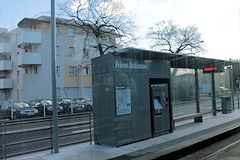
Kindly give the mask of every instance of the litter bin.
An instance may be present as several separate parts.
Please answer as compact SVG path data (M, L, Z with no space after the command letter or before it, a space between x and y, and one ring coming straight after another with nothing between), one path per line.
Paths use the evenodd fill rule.
M231 97L229 96L223 96L225 97L221 97L222 111L223 114L231 113L232 111L231 101Z

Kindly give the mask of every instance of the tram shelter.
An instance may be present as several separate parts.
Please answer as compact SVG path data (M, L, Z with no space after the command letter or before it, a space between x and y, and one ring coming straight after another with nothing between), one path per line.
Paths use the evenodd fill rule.
M119 146L131 143L153 137L173 132L174 128L171 97L171 77L170 68L180 68L195 69L195 89L197 112L200 113L198 76L198 69L204 69L211 72L212 78L212 107L213 115L216 115L216 104L214 83L214 73L223 71L225 66L231 66L234 62L222 60L199 57L186 55L166 53L132 48L125 48L125 49L92 59L92 73L93 95L93 101L94 105L93 109L94 119L94 138L96 144L100 144L114 146Z

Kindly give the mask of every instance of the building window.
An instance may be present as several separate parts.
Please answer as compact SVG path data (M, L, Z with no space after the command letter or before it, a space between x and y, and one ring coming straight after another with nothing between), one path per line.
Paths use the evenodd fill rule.
M88 75L90 74L90 67L85 67L85 73L83 74Z
M59 76L60 76L60 66L56 66L56 75Z
M68 36L75 36L75 28L68 28Z
M83 52L85 57L89 57L89 49L85 48L84 47Z
M37 74L38 74L38 68L36 67L34 67L34 73Z
M30 26L30 30L34 31L38 28L34 25L32 26Z
M73 56L75 52L75 48L73 47L69 47L69 51L68 55L71 56Z
M58 46L56 46L56 56L59 56L60 54L60 47Z
M69 75L76 75L76 70L77 72L76 67L72 66L69 66Z

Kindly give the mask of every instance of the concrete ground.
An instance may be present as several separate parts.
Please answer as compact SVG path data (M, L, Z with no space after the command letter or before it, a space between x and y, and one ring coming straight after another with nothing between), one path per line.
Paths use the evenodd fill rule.
M193 123L193 120L183 122L176 124L176 128L173 133L149 139L135 143L119 147L113 147L97 145L91 145L88 143L84 143L61 148L58 154L49 153L49 151L39 152L35 153L12 158L9 158L9 160L91 160L118 159L152 159L173 152L200 142L224 132L228 131L240 126L240 110L236 110L233 112L228 114L224 114L218 113L218 115L214 117L210 116L205 116L202 123Z

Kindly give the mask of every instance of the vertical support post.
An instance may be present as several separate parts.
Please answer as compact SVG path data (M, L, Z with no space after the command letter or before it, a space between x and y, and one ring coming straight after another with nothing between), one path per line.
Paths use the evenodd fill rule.
M3 159L3 150L2 152L3 144L2 131L2 126L3 128L2 124L2 121L0 119L0 145L1 149L0 154L1 152L1 159Z
M53 124L51 116L49 119L50 130L50 134L54 133L53 132ZM51 153L54 153L53 144L53 138L51 138Z
M11 105L11 117L12 121L15 117L14 118L14 113L13 108L14 110L13 106L13 102Z
M54 153L59 153L59 149L58 134L58 114L57 110L56 93L56 82L55 65L55 61L56 43L56 26L55 9L55 0L51 0L51 52L52 72L52 98L53 104L52 117L53 123L52 136L53 142L52 140L53 145L53 149Z
M5 138L6 140L5 134L6 136L6 124L5 123L7 122L3 121L1 123L1 159L5 160L6 158L6 141Z
M239 90L238 88L237 96L238 106L238 110L240 108L239 103Z
M73 107L72 100L71 98L70 108L71 110L71 114L73 114Z
M200 113L200 101L199 98L200 100L199 91L199 86L198 73L198 69L195 69L195 89L196 101L197 113Z
M43 105L43 115L45 118L46 114L46 107L44 103Z
M231 92L232 102L232 106L233 112L235 110L234 97L234 88L233 75L233 67L231 64L229 69L230 83Z
M212 79L212 111L213 109L212 113L214 117L215 116L217 115L216 108L216 102L215 87L215 82L214 73L211 73Z
M90 144L92 144L92 128L91 130L92 127L92 123L91 125L92 122L91 117L91 113L89 113L89 120L90 134Z

